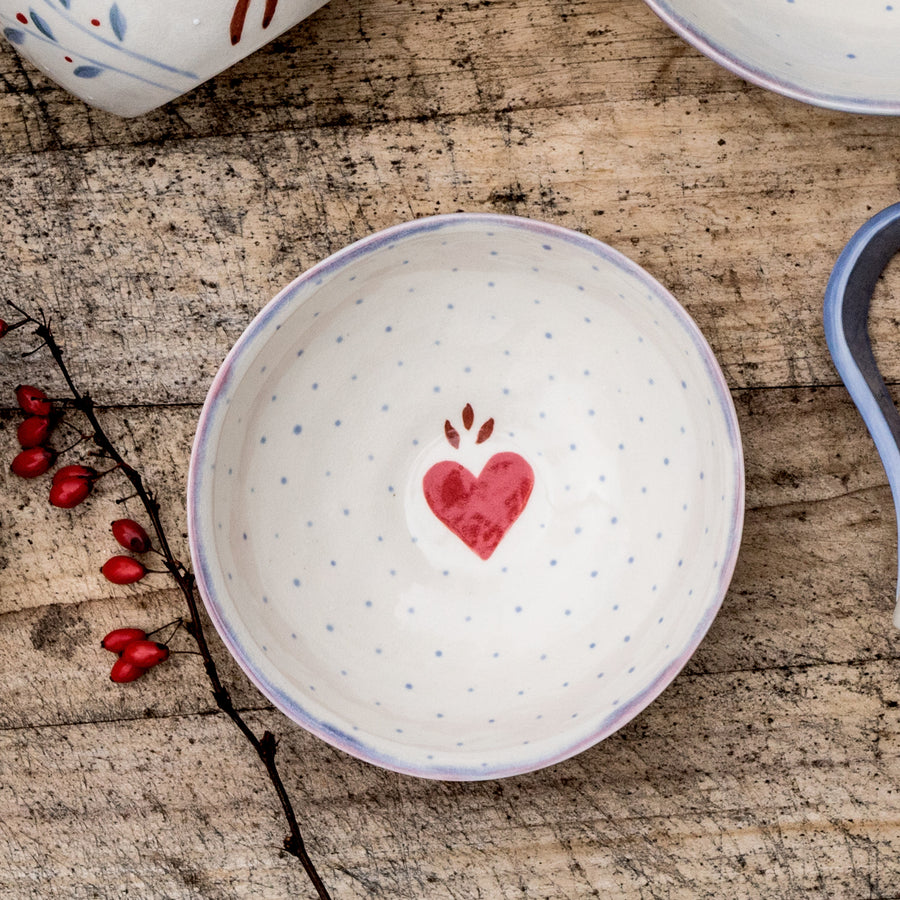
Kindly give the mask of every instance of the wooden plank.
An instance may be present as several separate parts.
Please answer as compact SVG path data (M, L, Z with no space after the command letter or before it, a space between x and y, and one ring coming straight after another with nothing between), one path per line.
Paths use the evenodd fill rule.
M200 402L220 361L252 317L282 286L329 253L382 227L424 215L461 210L522 213L586 232L625 252L677 295L709 339L733 388L836 383L823 335L820 304L832 263L853 231L891 197L896 161L891 152L842 151L850 130L826 129L822 112L809 115L807 135L823 130L829 137L788 149L797 137L776 119L760 117L761 105L733 103L730 130L723 134L720 117L693 116L687 133L683 113L700 111L696 99L667 104L659 118L647 116L643 103L606 109L582 107L514 113L499 122L491 115L357 128L205 139L169 144L164 154L137 147L7 157L8 188L0 197L6 240L0 250L0 293L23 304L40 303L56 321L76 373L101 402ZM875 340L890 380L900 371L895 342L889 339L896 316L876 317ZM782 158L792 185L776 192L756 175L770 160ZM34 368L5 345L1 352L11 380L21 380ZM879 309L893 309L900 287L889 277ZM831 160L841 151L848 168L836 174ZM816 222L798 242L798 223Z
M281 760L314 856L336 896L409 898L624 897L720 898L891 896L900 880L900 801L894 788L900 773L897 660L867 663L682 677L633 723L602 744L547 771L497 782L467 784L435 783L394 775L345 757L268 712L256 714L257 724L281 734ZM312 896L296 866L278 850L284 833L271 796L242 740L222 716L176 717L0 731L0 753L16 775L14 788L0 793L0 841L7 863L0 872L0 890L9 896L52 898L112 897L135 892L146 898Z
M747 515L740 557L731 588L713 628L687 668L693 674L816 665L896 657L900 638L890 624L896 573L896 527L890 493L878 457L850 400L841 388L739 392L736 399L745 448L748 479ZM108 659L96 648L105 631L120 625L158 626L183 614L183 604L164 576L152 576L136 586L116 587L103 580L98 567L119 548L109 534L109 522L123 513L115 501L123 486L101 481L94 497L73 512L54 510L43 500L46 478L37 485L2 474L0 491L12 500L1 514L0 548L7 564L0 571L0 656L10 687L0 718L6 728L141 715L146 707L161 715L209 708L209 696L196 667L182 659L189 699L169 692L169 681L154 681L145 692L122 695L104 684ZM113 410L106 413L112 430L143 465L149 484L157 491L176 551L186 555L184 498L189 445L198 410L184 407ZM219 657L238 686L240 703L258 706L262 701L221 650ZM5 425L3 446L10 447L15 416L8 414L0 419ZM61 665L66 671L66 691L56 690ZM124 508L136 515L132 502Z

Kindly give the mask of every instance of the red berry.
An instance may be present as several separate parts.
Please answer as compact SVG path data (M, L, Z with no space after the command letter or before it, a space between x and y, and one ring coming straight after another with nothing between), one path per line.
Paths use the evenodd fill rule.
M51 426L48 418L41 416L30 416L22 421L19 426L17 432L18 441L23 448L31 448L43 444L46 440L49 434Z
M44 416L48 416L51 411L51 403L45 392L33 386L27 385L21 385L15 389L17 401L21 409L31 415Z
M102 566L101 571L110 582L121 585L132 584L143 578L146 573L145 567L138 561L128 556L118 555L112 557Z
M92 482L98 477L97 471L92 468L77 464L63 466L54 473L52 480L54 484L65 479L74 478L79 478L88 480Z
M131 682L142 676L146 670L130 663L120 657L115 662L112 667L110 674L110 678L113 682L120 683L124 683Z
M101 642L101 647L115 653L121 653L127 645L135 641L143 640L146 636L146 631L137 628L123 627L114 630L107 634Z
M138 523L130 519L119 519L112 523L112 533L117 542L126 549L140 553L148 551L152 545L150 539L144 528Z
M56 456L55 452L44 447L38 446L22 450L12 461L11 468L14 474L24 478L35 478L45 473L52 464Z
M166 660L170 654L167 645L147 640L137 640L128 644L123 651L121 659L135 666L146 669Z
M56 480L52 483L49 494L49 502L55 507L65 509L71 509L83 502L89 495L93 486L93 481L80 477L75 476Z

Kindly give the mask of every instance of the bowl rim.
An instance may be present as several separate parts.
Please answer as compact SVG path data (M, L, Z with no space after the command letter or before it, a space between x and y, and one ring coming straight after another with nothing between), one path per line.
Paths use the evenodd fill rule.
M713 61L734 74L759 87L811 105L842 112L876 115L900 115L900 93L896 100L878 100L861 96L836 94L804 87L797 83L780 78L725 49L708 33L700 29L675 10L673 4L667 0L645 0L645 2L669 28L684 40Z
M351 243L307 269L281 289L251 321L229 351L213 379L200 414L192 446L187 483L187 515L188 541L198 592L222 642L257 689L287 717L327 743L356 758L394 772L429 779L453 781L473 781L503 778L536 771L571 758L616 732L657 698L689 660L714 621L730 585L741 543L745 506L745 478L743 449L732 395L712 350L693 318L667 289L635 262L600 240L562 226L520 216L477 212L458 212L417 218L382 229ZM730 442L734 500L727 547L721 563L717 585L681 653L646 686L617 707L591 733L579 741L558 746L551 754L521 757L508 764L484 768L413 764L408 758L384 753L332 724L317 719L299 703L268 681L238 638L218 604L206 548L216 545L201 529L205 463L215 458L208 445L211 430L222 413L226 390L232 380L236 363L263 337L270 322L301 287L397 241L449 227L470 225L522 230L570 244L595 255L629 273L668 308L690 338L707 373L724 418Z

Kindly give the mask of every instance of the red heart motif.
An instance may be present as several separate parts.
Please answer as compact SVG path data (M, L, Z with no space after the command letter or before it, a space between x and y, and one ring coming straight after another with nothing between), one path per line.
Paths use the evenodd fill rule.
M434 515L483 560L490 557L508 530L520 515L528 502L534 483L534 473L528 462L518 454L511 452L494 454L488 461L477 478L461 464L448 460L433 465L424 476L423 487L426 500Z

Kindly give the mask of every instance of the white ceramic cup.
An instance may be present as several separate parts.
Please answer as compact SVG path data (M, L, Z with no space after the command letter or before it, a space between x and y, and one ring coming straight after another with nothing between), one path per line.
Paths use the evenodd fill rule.
M90 105L123 116L138 116L162 105L187 92L247 56L318 9L325 0L153 0L41 0L0 0L0 25L6 38L26 59L67 90Z

